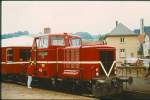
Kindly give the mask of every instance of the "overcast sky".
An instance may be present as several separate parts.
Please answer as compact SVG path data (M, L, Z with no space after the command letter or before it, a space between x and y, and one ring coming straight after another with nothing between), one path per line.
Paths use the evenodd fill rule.
M115 21L117 20L122 23L128 27L132 30L136 28L139 28L140 24L140 18L144 18L144 22L145 26L149 26L150 24L150 2L148 1L131 1L133 2L125 1L2 1L2 34L6 33L10 33L18 31L23 31L27 30L31 33L35 33L42 32L44 27L51 27L52 31L52 33L56 33L69 32L69 33L76 32L89 32L93 34L101 34L110 32L115 26Z

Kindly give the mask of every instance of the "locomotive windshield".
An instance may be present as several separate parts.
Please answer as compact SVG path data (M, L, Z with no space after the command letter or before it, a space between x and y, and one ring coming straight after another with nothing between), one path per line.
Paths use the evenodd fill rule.
M52 36L51 39L51 45L56 46L64 46L65 45L64 42L64 37L60 37Z
M48 36L44 36L40 37L37 41L38 45L38 48L47 48L48 46Z
M70 41L70 46L81 46L81 40L78 38L71 38Z

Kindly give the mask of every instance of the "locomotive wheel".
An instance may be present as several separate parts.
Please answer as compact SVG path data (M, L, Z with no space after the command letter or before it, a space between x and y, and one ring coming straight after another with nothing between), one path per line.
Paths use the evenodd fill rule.
M115 94L113 93L117 94L121 93L123 90L123 85L120 79L116 77L115 76L112 80L111 87L111 94Z
M6 75L1 75L1 81L5 81L4 82L8 79L8 76Z
M96 80L95 83L92 84L92 92L95 97L96 97L107 96L105 95L109 96L107 95L117 94L121 93L123 88L122 89L122 84L121 83L118 79L114 78L116 79L113 79L113 81L109 80Z
M51 81L49 79L43 78L39 78L38 81L38 85L43 88L47 89L51 89Z
M92 93L94 96L95 97L99 97L104 96L107 92L108 94L107 89L107 84L98 82L97 80L95 84L92 84Z
M130 86L133 82L133 79L134 78L130 77L128 79L128 83Z

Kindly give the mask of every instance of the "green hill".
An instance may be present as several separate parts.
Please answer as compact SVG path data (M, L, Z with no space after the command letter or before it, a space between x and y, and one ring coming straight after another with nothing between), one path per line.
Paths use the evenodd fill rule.
M91 33L85 32L75 32L77 33L73 33L73 35L76 35L81 37L82 39L87 40L92 40L93 39L92 35L89 34Z
M21 32L23 31L19 31L17 32L4 34L1 34L1 39L5 39L14 37L18 37L24 35L29 35L29 32L27 31Z

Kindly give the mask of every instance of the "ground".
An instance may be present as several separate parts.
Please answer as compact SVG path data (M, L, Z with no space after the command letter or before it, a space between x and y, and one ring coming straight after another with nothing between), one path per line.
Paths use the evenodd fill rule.
M40 88L37 88L33 87L32 89L28 89L26 86L22 85L20 85L12 83L3 83L1 84L2 88L2 92L1 92L2 94L1 95L2 99L80 99L95 100L95 98L92 98L83 96L75 95L67 93L52 91L53 90L48 90Z
M138 78L133 78L133 84L132 85L128 85L127 88L128 89L126 89L126 85L124 86L125 88L124 87L125 90L130 91L141 92L145 93L149 93L150 95L150 79Z
M2 99L82 99L95 100L96 98L85 96L77 95L70 93L63 92L51 90L46 89L37 87L33 87L32 89L29 89L24 85L12 83L4 82L0 85L2 86L2 90L1 95ZM120 94L119 97L120 98L128 97L129 100L131 100L136 97L136 98L138 97L139 98L134 100L150 100L148 99L144 99L145 98L150 98L150 79L136 78L135 77L132 85L127 85L127 88L125 83L124 85L124 90L129 91L142 93L146 93L147 95L140 94L136 95L131 94L130 93ZM125 100L123 99L116 99L119 100ZM132 98L130 99L130 96L132 95ZM115 96L115 98L118 98L118 96ZM142 99L138 99L141 98L143 98ZM109 99L108 99L107 100L111 100ZM102 98L101 100L103 100ZM105 100L107 99L103 99Z

